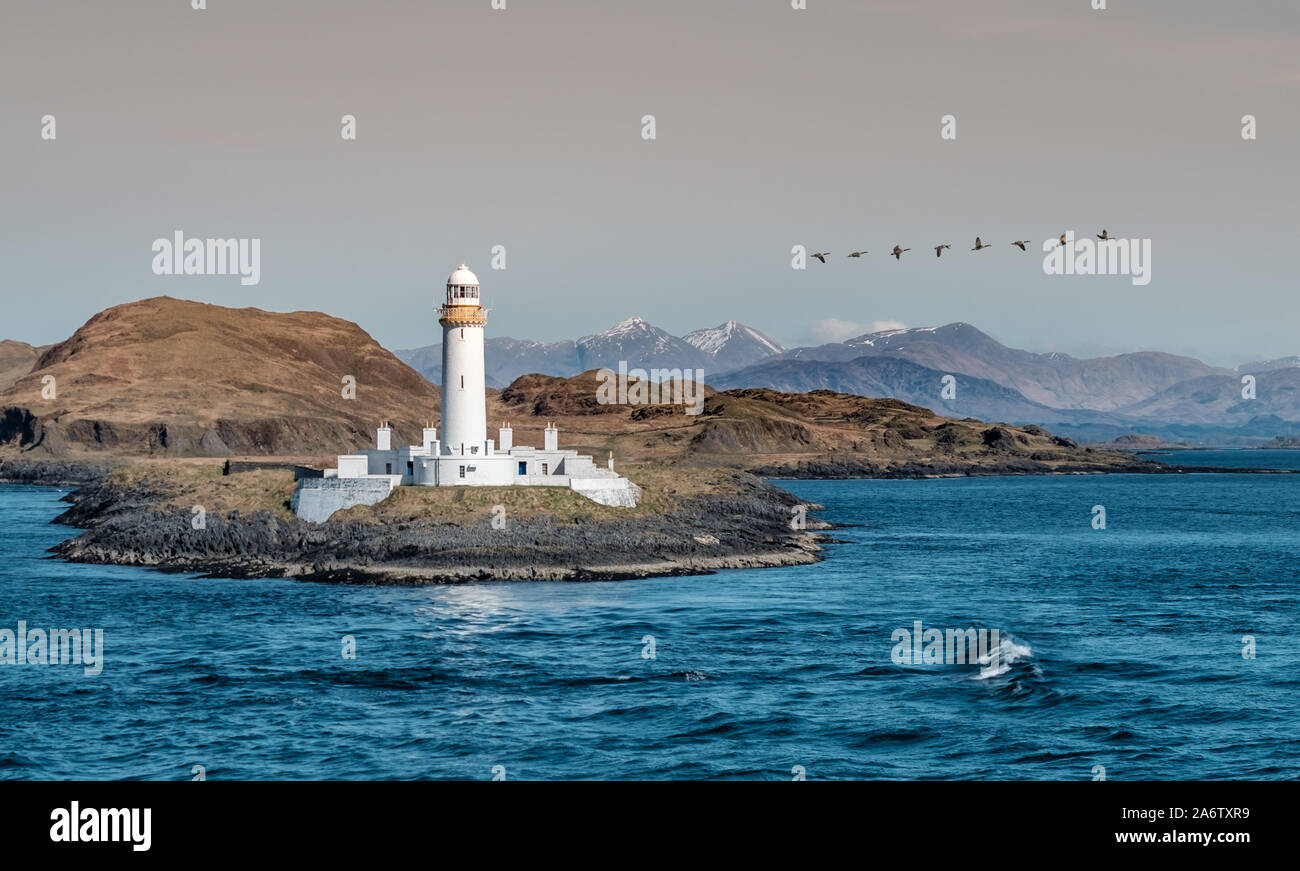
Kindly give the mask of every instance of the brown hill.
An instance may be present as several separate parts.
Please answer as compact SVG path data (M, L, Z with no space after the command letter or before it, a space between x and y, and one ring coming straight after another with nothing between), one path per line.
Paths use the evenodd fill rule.
M489 414L514 424L516 444L541 444L544 421L555 420L562 429L561 443L601 457L612 451L620 462L674 466L731 466L777 475L818 477L1117 470L1140 467L1131 455L1087 449L1036 426L1021 427L944 418L927 409L892 399L875 399L823 390L795 394L763 389L707 390L702 414L688 415L682 405L637 406L599 405L595 398L599 382L593 371L567 379L547 376L524 376L489 401Z
M35 347L23 342L3 339L0 343L0 390L4 390L30 371L39 357L49 346Z
M399 435L416 440L424 418L438 416L439 391L354 324L316 312L272 313L253 308L235 309L163 297L113 307L93 317L67 340L45 350L30 370L0 393L0 446L60 455L82 451L199 456L239 454L301 455L351 451L372 441L377 420L392 419ZM355 399L343 398L344 376L356 378ZM54 376L55 398L42 399L44 376Z

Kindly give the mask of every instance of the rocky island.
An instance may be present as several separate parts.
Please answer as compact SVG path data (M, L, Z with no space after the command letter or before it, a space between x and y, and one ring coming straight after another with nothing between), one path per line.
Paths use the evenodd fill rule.
M599 403L597 372L564 378L529 374L487 397L489 420L510 420L521 437L541 441L543 426L554 422L583 454L617 457L619 471L641 487L645 497L637 508L609 508L564 489L503 487L399 488L386 500L337 512L320 525L298 520L289 509L296 476L367 443L379 419L411 434L437 413L440 391L351 323L310 311L282 314L193 303L163 297L116 307L97 315L66 341L41 350L31 369L0 392L0 482L77 484L59 521L86 530L56 548L64 559L240 577L271 576L355 583L437 583L479 579L532 580L644 577L817 561L827 525L803 517L810 508L767 478L919 477L1167 471L1167 467L1120 452L1083 447L1038 427L945 418L917 405L826 391L787 393L763 389L707 390L697 415L673 404L631 406ZM338 388L350 380L357 386L353 399Z

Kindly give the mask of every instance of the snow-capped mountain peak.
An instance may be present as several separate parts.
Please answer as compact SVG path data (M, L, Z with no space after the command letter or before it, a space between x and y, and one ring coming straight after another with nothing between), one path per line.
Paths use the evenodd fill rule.
M614 327L607 331L595 335L612 335L638 331L653 330L657 329L650 325L642 316L632 316L620 322Z
M706 367L710 360L695 347L651 324L642 317L636 316L625 319L607 331L583 337L576 342L582 368L616 367L620 361L634 367L663 366L673 368Z
M577 339L579 346L588 345L616 343L632 341L637 342L648 342L664 348L673 342L680 341L665 331L651 324L639 315L622 320L611 329Z
M717 327L693 331L684 336L683 340L707 354L713 359L715 371L727 371L745 367L764 359L784 353L784 349L779 343L755 329L733 320Z

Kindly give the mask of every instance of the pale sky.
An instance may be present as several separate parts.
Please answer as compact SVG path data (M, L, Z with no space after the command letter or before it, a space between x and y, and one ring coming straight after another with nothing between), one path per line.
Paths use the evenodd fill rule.
M637 314L676 334L737 318L792 346L827 336L825 322L922 326L967 320L1010 346L1084 356L1149 348L1192 354L1219 365L1300 353L1300 291L1296 279L1300 77L1300 7L1292 0L1112 0L1099 12L1086 0L810 0L804 12L781 0L509 0L503 13L486 0L212 0L199 12L186 0L6 0L0 32L0 262L6 278L0 336L40 344L61 340L102 307L162 294L234 306L320 310L357 322L391 349L438 341L433 305L449 272L463 260L480 275L493 335L550 340L580 337ZM1067 230L1096 233L1152 239L1152 283L1135 288L1127 278L1044 276L1040 243ZM236 277L153 275L151 243L180 229L190 236L260 238L262 283L245 288ZM792 245L833 252L829 264L790 269ZM341 115L357 116L357 141L340 139ZM1242 141L1242 115L1258 117L1258 140ZM940 139L941 116L957 116L957 140ZM506 246L507 270L489 268L492 246ZM43 115L56 116L57 140L40 139ZM657 140L641 139L643 115L656 116ZM899 264L884 253L897 242L913 249ZM872 253L858 262L842 256L863 246ZM1034 241L1026 254L1008 245L1014 238ZM970 253L977 233L995 247ZM933 245L954 246L936 261Z

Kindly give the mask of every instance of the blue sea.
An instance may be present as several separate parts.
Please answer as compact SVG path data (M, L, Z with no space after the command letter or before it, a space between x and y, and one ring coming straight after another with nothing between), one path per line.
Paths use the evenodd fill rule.
M73 665L0 665L0 779L190 779L199 765L208 779L1058 779L1271 779L1300 777L1300 584L1300 475L1189 474L782 483L841 526L822 564L639 581L567 583L491 583L421 588L365 588L276 580L202 579L129 568L71 565L47 557L46 549L77 531L48 523L65 507L52 488L0 486L0 627L102 628L105 662L98 676ZM920 621L929 629L997 628L1004 641L1000 668L895 663L893 634ZM1299 468L1300 452L1250 451L1250 465ZM1200 452L1186 462L1227 465L1214 453ZM355 659L342 656L344 635L355 638ZM1105 507L1106 529L1092 528L1097 505Z

